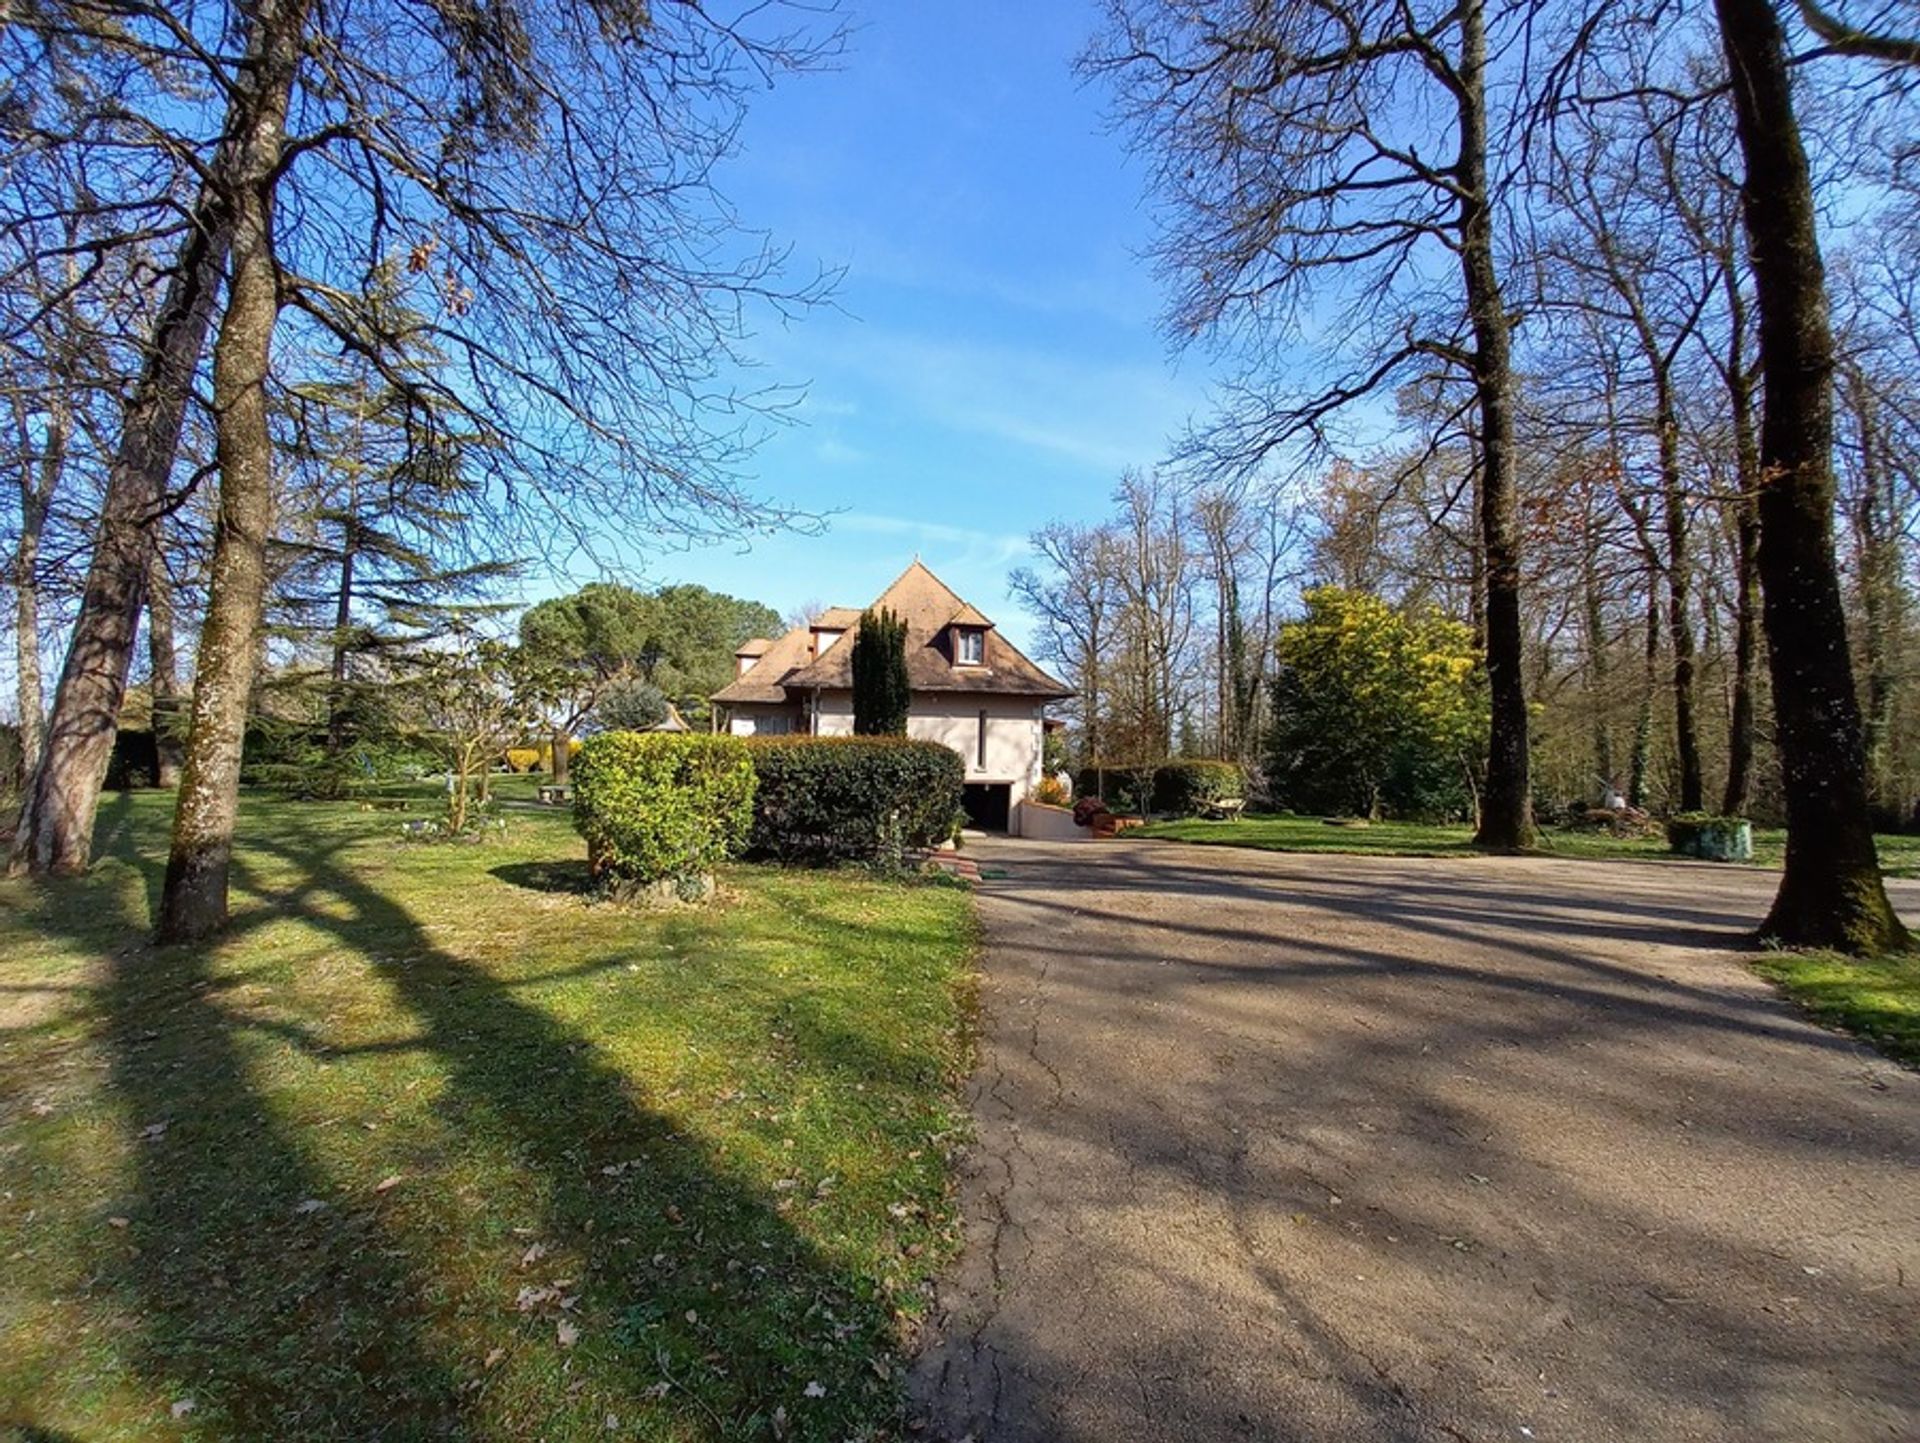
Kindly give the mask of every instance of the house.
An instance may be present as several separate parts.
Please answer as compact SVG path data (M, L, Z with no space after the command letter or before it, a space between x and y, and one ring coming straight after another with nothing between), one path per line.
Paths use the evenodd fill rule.
M1073 694L1014 647L980 611L960 598L917 559L872 605L898 614L907 627L907 667L911 691L908 735L951 746L966 762L965 805L975 826L1018 832L1020 802L1041 777L1046 705ZM853 731L851 656L861 611L833 607L776 640L754 639L736 651L736 679L712 696L716 727L740 736L799 734L850 735Z

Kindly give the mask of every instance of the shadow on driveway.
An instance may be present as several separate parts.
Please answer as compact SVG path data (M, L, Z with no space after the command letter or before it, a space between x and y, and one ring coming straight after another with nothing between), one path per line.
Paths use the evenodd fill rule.
M982 889L987 969L982 1061L972 1091L981 1133L963 1181L969 1245L915 1374L916 1398L940 1437L988 1440L1093 1439L1907 1439L1920 1435L1920 1078L1798 1018L1733 957L1764 910L1775 880L1764 872L1529 859L1386 859L1268 854L1150 843L1073 847L995 841L981 852L1009 876Z

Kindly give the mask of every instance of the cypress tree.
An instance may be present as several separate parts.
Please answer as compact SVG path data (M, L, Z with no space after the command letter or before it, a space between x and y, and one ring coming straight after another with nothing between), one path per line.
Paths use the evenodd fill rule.
M862 614L851 657L853 688L854 732L859 735L906 735L910 693L906 659L906 625L891 609L869 610Z

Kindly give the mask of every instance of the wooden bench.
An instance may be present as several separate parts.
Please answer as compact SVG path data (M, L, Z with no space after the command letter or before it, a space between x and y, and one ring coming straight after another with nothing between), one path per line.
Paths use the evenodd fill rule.
M1244 798L1232 797L1213 800L1204 804L1203 817L1215 820L1238 820L1245 810L1246 802Z
M561 805L570 803L571 789L568 784L542 784L537 789L538 802L545 805Z

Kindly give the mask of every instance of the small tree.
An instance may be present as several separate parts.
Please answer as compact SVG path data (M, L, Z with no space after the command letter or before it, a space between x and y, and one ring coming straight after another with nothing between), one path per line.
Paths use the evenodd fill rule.
M885 608L863 612L853 645L852 660L854 730L857 735L906 735L910 701L910 688L906 659L906 625L896 614Z
M514 649L502 642L456 632L446 645L426 653L404 692L418 732L444 757L449 773L446 826L447 835L458 837L469 829L476 789L483 804L488 798L490 770L507 745L524 729L528 707L521 694L522 680L516 667Z
M1410 614L1367 594L1323 586L1306 592L1307 616L1280 631L1269 753L1270 782L1291 805L1377 816L1384 806L1405 812L1456 811L1472 807L1475 774L1484 757L1488 722L1484 679L1468 628L1435 614Z

